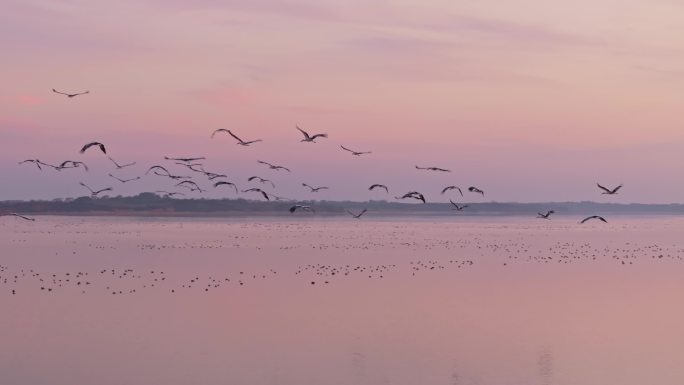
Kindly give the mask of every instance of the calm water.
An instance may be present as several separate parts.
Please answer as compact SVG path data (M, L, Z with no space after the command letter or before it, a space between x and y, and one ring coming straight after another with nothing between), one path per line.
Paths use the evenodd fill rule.
M434 219L360 220L240 220L41 217L34 223L4 217L0 222L0 381L2 385L241 384L345 385L354 384L543 384L684 384L684 219L610 217L611 223L578 225L573 219L540 220L520 218L439 221Z

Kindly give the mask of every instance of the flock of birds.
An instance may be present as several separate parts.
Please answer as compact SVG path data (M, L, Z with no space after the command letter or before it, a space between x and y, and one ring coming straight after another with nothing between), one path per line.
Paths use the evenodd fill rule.
M193 292L207 292L234 287L245 287L278 279L296 279L307 285L326 285L367 279L418 278L431 274L494 264L505 267L518 264L563 265L579 263L610 262L623 266L649 262L684 262L684 248L632 241L617 245L610 241L597 245L570 238L540 242L535 231L469 233L472 229L461 229L463 236L453 236L453 231L444 231L440 223L427 224L418 233L412 224L382 223L371 233L335 222L330 224L236 223L198 223L196 229L202 236L188 234L166 222L131 226L127 223L105 222L94 228L89 222L74 219L65 221L50 220L42 232L29 233L17 228L11 239L11 250L31 249L31 237L62 237L80 234L88 243L69 240L65 245L47 249L48 253L74 259L121 255L124 267L102 266L85 268L67 263L50 269L32 266L16 269L0 264L0 291L15 293L29 291L46 294L67 291L79 293L132 294L150 290L161 290L168 293ZM185 255L190 253L198 258L213 255L231 255L238 259L217 259L208 265L170 265L165 269L137 266L137 257L126 259L125 255L148 256ZM261 255L288 255L288 264L280 263L280 259L254 259L250 253L257 251ZM346 261L329 257L337 255L350 256Z
M228 181L228 175L207 171L201 161L207 159L202 157L176 158L164 156L164 159L186 168L190 172L205 175L215 188L231 188L236 193L251 193L268 201L287 199L259 187L255 187L239 190L235 182ZM176 175L163 165L153 165L144 173L168 178L176 182L174 187L186 189L190 192L202 193L207 191L196 182L191 175ZM50 164L37 159L25 159L18 164L32 164L42 171L45 167L60 171L66 169L82 168L86 171L90 170L85 162L74 160L66 160L58 164ZM237 141L236 144L247 147L264 141L260 139L244 140L231 130L221 128L211 132L211 139L220 134L227 134ZM294 127L302 134L301 142L316 143L317 139L329 138L326 133L317 133L312 135L297 125ZM427 202L424 194L418 191L410 191L395 197L396 200L412 199L423 203ZM79 181L81 186L87 190L93 198L99 197L102 193L114 191L113 187L96 188ZM85 144L79 151L82 155L91 149L98 149L104 155L108 154L105 144L96 141ZM269 170L291 172L290 168L257 159L258 164L266 166ZM315 213L315 208L309 205L295 204L289 208L290 214L299 211ZM272 180L257 176L250 176L247 181L271 186L274 191L276 186ZM443 173L450 173L449 169L431 166L426 167L415 165L416 170ZM141 180L143 175L125 179L108 172L109 177L123 184ZM155 193L168 197L187 196L183 191L156 190ZM451 185L441 189L442 196L453 191L464 197L463 191L459 186ZM302 182L301 186L313 193L331 189L327 186L314 186ZM622 188L622 184L612 189L596 184L603 194L614 195ZM121 164L110 156L108 157L117 171L135 165L135 162ZM357 151L341 145L341 149L355 156L371 155L372 151ZM91 93L88 91L73 93L63 92L53 89L54 93L71 98ZM460 212L470 207L466 204L460 204L449 199L452 210ZM372 191L380 189L389 195L390 189L384 184L372 184L367 190ZM469 186L465 191L485 197L485 191L475 186ZM580 220L582 224L594 219L607 223L605 217L593 215ZM368 210L364 209L357 213L345 210L353 219L360 219ZM554 211L550 210L545 213L538 213L537 218L549 220ZM5 213L0 216L13 216L26 220L35 219L16 213Z

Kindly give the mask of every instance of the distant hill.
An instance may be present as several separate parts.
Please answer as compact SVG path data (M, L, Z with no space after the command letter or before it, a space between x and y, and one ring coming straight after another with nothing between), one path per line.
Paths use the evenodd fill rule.
M241 199L174 199L150 193L143 193L136 196L95 198L83 197L72 199L58 199L50 201L0 201L0 213L15 212L31 214L74 215L189 216L258 216L291 215L288 210L294 202L286 201L257 201ZM406 215L517 216L535 216L537 212L553 210L559 215L620 214L643 215L684 215L684 204L622 204L587 202L511 203L500 202L466 203L469 207L458 213L452 210L452 206L447 203L415 203L376 201L362 202L340 201L298 201L297 203L312 205L316 210L316 215L348 215L345 210L357 211L366 208L375 215L399 216ZM306 213L296 215L312 215Z

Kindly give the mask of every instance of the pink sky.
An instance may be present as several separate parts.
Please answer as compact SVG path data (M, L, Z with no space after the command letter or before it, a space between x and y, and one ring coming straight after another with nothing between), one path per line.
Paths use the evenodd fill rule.
M626 184L620 196L609 198L619 202L682 202L684 182L679 176L684 161L681 105L684 74L684 3L673 0L479 1L336 1L164 0L104 2L86 1L7 0L0 15L3 85L0 89L0 174L3 178L0 199L54 198L83 195L78 180L100 187L114 187L122 194L170 188L167 180L151 178L123 187L105 175L113 171L102 155L77 153L81 145L92 140L104 141L117 161L138 161L140 167L116 174L122 177L136 176L165 156L208 156L207 169L227 174L243 189L248 175L275 177L279 195L295 198L368 200L385 197L365 190L372 183L386 183L394 194L416 189L437 200L444 185L479 186L487 192L486 200L527 201L608 200L594 187L597 180L607 185ZM51 164L70 159L87 161L93 169L87 174L77 169L42 173L17 161L36 157ZM227 127L247 139L262 138L264 142L246 149L227 137L209 139L212 130ZM301 143L295 125L331 136L317 144ZM256 164L256 158L292 167L290 176L274 174ZM69 99L50 93L52 87L69 91L91 90L91 95ZM430 174L412 169L415 164L452 168L451 174ZM330 185L331 191L311 196L299 184ZM339 145L374 153L359 159L341 151ZM207 197L233 196L224 191Z

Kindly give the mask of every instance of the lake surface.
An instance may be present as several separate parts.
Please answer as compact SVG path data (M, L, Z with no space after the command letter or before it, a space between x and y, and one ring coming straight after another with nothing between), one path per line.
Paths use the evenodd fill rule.
M451 385L522 384L684 384L684 219L611 217L608 223L577 224L576 219L485 218L356 220L350 219L173 219L70 217L37 217L36 222L0 218L0 383L9 385L238 384L348 385L353 384L446 384Z

